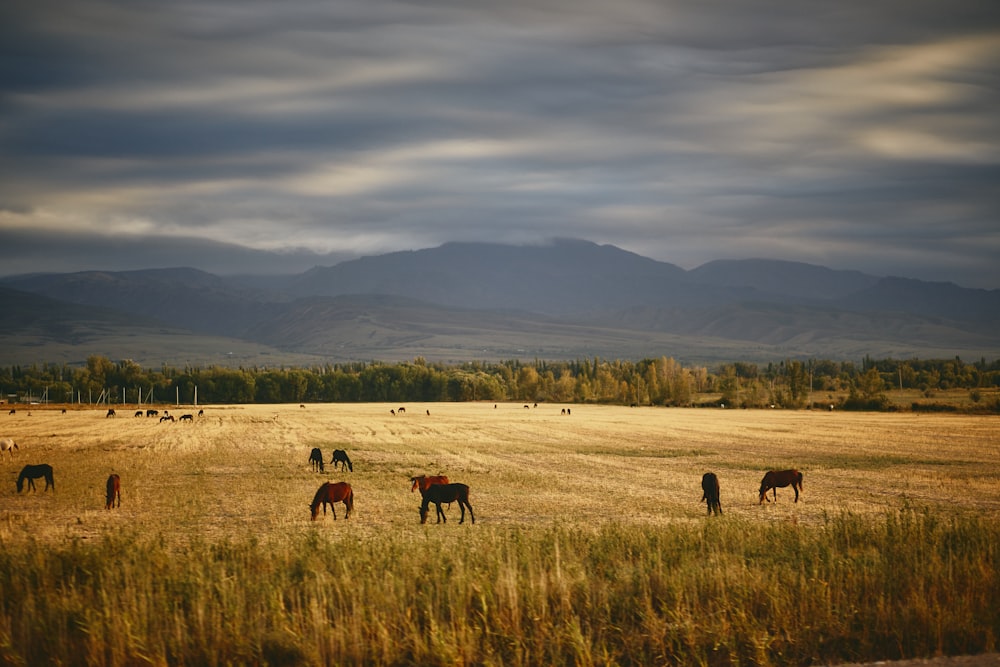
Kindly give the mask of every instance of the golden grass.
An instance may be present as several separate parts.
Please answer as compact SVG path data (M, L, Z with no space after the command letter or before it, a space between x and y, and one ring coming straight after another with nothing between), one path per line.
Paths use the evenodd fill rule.
M997 616L983 619L982 609L996 608L995 535L972 536L1000 518L1000 425L996 416L654 408L466 403L407 405L406 415L389 414L398 405L210 406L192 423L164 423L121 409L113 420L97 409L33 410L0 417L1 434L20 443L17 459L0 463L0 543L9 555L0 564L0 596L23 607L0 609L0 662L39 659L98 664L258 661L278 663L601 664L615 663L796 664L820 658L893 657L995 648ZM446 525L418 524L419 495L410 492L410 476L442 473L469 486L477 524L459 525L455 506ZM309 519L308 504L320 483L347 479L356 490L355 512L349 520ZM805 489L797 505L789 488L778 490L778 502L758 505L757 487L767 468L802 469ZM45 462L55 467L56 492L16 493L14 481L22 464ZM307 461L311 447L347 449L355 472L312 472ZM699 478L710 469L721 478L724 517L706 519ZM112 471L122 476L122 508L104 510L104 482ZM927 565L928 581L885 580L890 567L901 577ZM778 579L792 576L811 599L782 591ZM22 581L25 574L56 587L49 597ZM121 616L103 612L101 600L117 600ZM954 552L969 553L970 562L953 563ZM963 640L964 627L978 632L976 640ZM914 619L893 626L903 611ZM176 416L197 409L169 408ZM923 519L907 519L914 506Z
M24 410L0 420L1 436L13 437L21 446L16 459L0 462L0 539L11 540L30 535L50 540L92 537L109 527L128 525L178 536L267 535L312 529L306 507L318 485L326 479L350 481L355 488L357 513L346 529L359 536L389 529L419 532L416 494L409 493L409 476L440 473L470 485L479 526L614 522L650 524L701 520L705 507L699 503L701 473L711 469L720 476L724 512L761 520L786 519L809 523L846 509L858 513L880 512L914 501L952 511L960 508L1000 516L1000 423L996 417L767 410L672 409L571 406L567 417L559 404L526 409L520 404L411 404L406 415L392 416L389 405L211 406L193 423L163 423L120 409L118 418L105 418L103 410ZM777 503L758 506L756 490L764 470L794 466L804 472L804 494L797 505L789 489L779 490ZM56 493L16 494L14 482L22 464L48 462L55 468ZM355 465L355 473L312 473L307 463L310 448L321 447L328 461L333 448L347 449ZM119 511L104 512L104 481L112 471L122 476L123 504Z

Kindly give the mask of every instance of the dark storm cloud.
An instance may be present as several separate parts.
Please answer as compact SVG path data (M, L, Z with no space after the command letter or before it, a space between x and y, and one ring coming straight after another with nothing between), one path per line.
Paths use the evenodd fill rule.
M1000 10L977 0L950 2L693 2L552 0L535 2L13 2L0 8L0 233L11 241L0 248L5 268L23 260L29 248L45 247L53 268L134 265L142 247L157 247L156 265L190 265L193 256L210 271L239 263L223 244L192 256L198 239L255 250L301 249L345 255L430 246L453 240L536 242L555 237L585 238L690 267L715 258L761 256L1000 288L997 175L1000 168Z

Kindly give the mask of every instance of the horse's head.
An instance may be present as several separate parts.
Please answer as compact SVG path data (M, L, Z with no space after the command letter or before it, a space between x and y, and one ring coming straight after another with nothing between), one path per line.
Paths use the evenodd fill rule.
M315 521L319 511L319 503L310 505L311 520Z
M411 493L417 489L420 480L423 479L423 476L414 476L416 477L411 477L412 486L411 487Z
M421 519L420 523L425 525L426 521L428 512L428 508L427 504L421 505L419 510Z

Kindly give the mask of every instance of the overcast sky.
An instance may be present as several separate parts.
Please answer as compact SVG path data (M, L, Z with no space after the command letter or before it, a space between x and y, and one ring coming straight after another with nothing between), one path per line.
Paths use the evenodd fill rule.
M3 0L0 11L0 272L190 266L221 272L301 269L345 257L436 246L449 241L535 243L562 236L610 244L689 269L714 259L765 257L1000 289L1000 3L983 0L691 0L643 0L183 1ZM273 264L260 250L282 250L285 262Z

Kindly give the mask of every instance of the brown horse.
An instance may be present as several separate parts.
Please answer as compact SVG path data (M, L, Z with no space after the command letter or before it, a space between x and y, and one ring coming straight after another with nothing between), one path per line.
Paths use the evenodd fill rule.
M432 484L422 494L422 503L420 510L421 524L426 523L429 504L433 502L436 506L437 522L447 521L441 506L442 503L458 502L461 509L461 515L460 524L464 522L466 508L468 508L472 523L475 523L475 517L469 499L469 488L466 484L453 483L449 484Z
M53 470L51 466L46 464L29 465L24 466L21 471L16 484L18 493L22 492L25 480L28 480L28 488L33 491L37 490L33 480L44 476L46 481L45 492L51 486L54 491L54 485Z
M106 509L109 510L116 506L120 508L120 478L118 474L111 474L108 478L106 484ZM117 505L115 504L115 500L117 500Z
M412 486L411 487L411 493L414 491L419 489L422 495L431 485L438 484L448 484L449 480L447 476L431 476L421 475L419 476L411 477Z
M353 508L354 493L349 483L343 482L334 483L326 482L319 487L310 506L312 520L315 521L318 514L320 505L322 504L324 517L326 513L326 507L329 503L334 520L337 520L335 509L335 502L343 502L346 509L345 520L349 517Z
M799 498L799 494L802 489L802 484L803 476L801 472L793 469L777 471L772 470L767 472L761 482L759 493L759 504L762 504L767 498L767 491L773 489L774 500L776 503L776 489L792 486L795 492L795 503Z
M713 472L707 472L703 475L702 482L703 494L702 501L706 501L708 509L708 514L712 516L713 510L717 516L722 514L720 495L720 486L718 478Z

